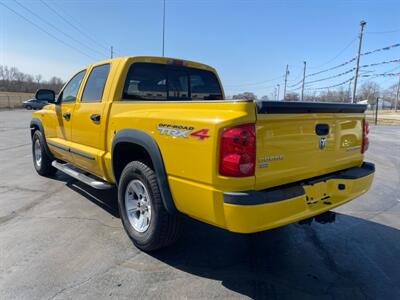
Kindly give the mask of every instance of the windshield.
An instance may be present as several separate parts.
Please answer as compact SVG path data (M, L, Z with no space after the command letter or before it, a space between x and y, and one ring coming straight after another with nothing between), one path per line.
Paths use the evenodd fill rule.
M215 74L210 71L182 66L151 63L133 63L128 72L124 87L123 95L123 99L132 100L222 100L222 93L219 82Z

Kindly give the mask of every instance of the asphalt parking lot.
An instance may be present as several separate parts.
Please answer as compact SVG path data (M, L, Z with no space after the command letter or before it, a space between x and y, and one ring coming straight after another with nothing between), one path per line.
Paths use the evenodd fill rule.
M375 163L377 168L375 180L372 189L365 195L337 209L338 214L336 223L324 225L314 223L310 226L296 224L253 235L236 235L189 219L185 220L184 233L179 242L169 249L150 255L136 249L125 234L118 216L115 191L98 192L62 174L50 179L38 176L32 166L29 130L30 112L15 109L15 111L0 111L0 299L97 299L115 297L122 299L218 298L295 299L400 299L400 126L371 127L370 139L371 143L366 159Z

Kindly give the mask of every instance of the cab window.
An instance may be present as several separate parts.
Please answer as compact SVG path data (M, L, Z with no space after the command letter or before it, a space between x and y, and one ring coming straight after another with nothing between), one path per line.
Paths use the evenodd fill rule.
M97 66L93 68L86 83L82 97L81 102L101 102L105 85L107 80L108 74L109 74L110 64L105 64L103 65Z
M58 101L62 103L69 102L75 102L80 85L85 74L86 70L83 70L75 75L66 85L62 91L59 97Z

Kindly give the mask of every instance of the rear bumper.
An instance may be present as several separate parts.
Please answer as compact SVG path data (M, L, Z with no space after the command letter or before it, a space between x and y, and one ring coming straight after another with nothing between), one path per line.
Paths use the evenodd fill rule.
M261 231L281 226L311 217L332 209L349 201L359 196L367 191L371 185L376 167L371 163L363 163L361 167L356 167L306 180L288 185L276 187L260 191L228 192L223 192L223 209L226 229L234 232L245 233L249 233Z

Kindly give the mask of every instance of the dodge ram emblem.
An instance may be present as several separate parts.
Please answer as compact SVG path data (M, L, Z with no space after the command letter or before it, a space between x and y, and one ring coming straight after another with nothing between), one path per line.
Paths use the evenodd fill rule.
M320 149L324 149L326 146L326 141L327 143L326 137L321 137L319 141L319 147Z

